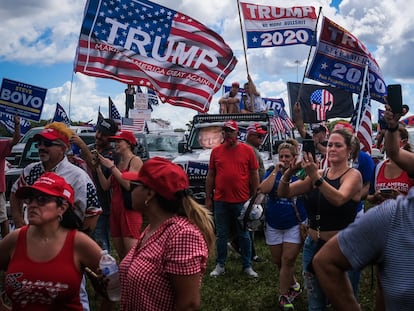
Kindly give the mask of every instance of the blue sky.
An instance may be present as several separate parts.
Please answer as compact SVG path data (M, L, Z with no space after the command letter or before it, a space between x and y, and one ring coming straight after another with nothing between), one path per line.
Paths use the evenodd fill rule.
M72 71L75 52L86 0L75 0L62 2L53 0L28 1L22 0L2 0L0 15L2 22L0 37L2 44L0 51L0 78L7 78L47 88L48 92L42 118L46 119L52 117L56 102L60 103L75 121L96 119L98 106L106 116L108 96L112 98L122 114L124 107L124 85L116 81L90 77L80 74L73 75ZM362 0L290 0L288 6L312 5L316 7L323 6L322 13L354 34L367 46L381 67L387 84L398 83L403 84L403 97L413 113L414 109L410 100L413 96L414 66L412 62L414 15L408 7L406 1L398 0ZM247 50L249 71L263 97L282 97L287 104L286 82L302 79L309 47L296 46ZM246 79L246 70L237 11L237 0L183 1L156 0L155 2L187 14L217 31L232 48L238 60L237 66L227 79L226 84L236 80L243 84ZM175 128L183 128L196 112L189 109L163 104L155 108L153 117L171 121ZM258 0L245 2L285 7L287 0ZM222 95L218 91L210 105L210 113L218 113L217 99ZM374 102L373 107L374 121L379 103ZM317 83L306 78L305 83Z

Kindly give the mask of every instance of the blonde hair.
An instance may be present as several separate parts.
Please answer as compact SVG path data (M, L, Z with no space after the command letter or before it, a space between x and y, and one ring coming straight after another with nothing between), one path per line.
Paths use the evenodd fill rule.
M45 128L45 129L49 128L54 129L58 131L62 134L64 135L70 140L74 134L74 133L71 129L67 127L65 123L61 122L53 122L51 123L46 125Z
M297 141L293 139L286 139L286 141L278 146L278 153L283 149L289 149L293 156L296 156L298 153L298 149L299 145Z
M213 218L211 212L209 211L203 206L199 204L185 191L180 191L176 193L176 199L172 200L168 200L157 193L156 195L156 199L160 205L160 207L167 211L172 212L180 216L185 217L192 223L199 228L205 240L209 250L213 249L215 242L215 235Z

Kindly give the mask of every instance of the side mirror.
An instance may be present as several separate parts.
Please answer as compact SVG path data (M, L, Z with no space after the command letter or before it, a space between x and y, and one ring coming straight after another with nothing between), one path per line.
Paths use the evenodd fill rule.
M182 141L178 142L178 153L184 153L188 151L186 145L187 145L185 141Z

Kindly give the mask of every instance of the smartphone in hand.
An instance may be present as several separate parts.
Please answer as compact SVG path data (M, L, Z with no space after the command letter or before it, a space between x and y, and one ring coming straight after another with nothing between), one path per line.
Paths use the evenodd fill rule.
M393 113L402 113L402 89L400 84L392 84L387 86L387 101L391 108Z

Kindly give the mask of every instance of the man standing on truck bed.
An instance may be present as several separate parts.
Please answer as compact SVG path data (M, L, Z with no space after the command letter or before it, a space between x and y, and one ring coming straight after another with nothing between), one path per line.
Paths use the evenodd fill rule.
M258 274L252 269L251 260L251 242L249 232L243 228L237 219L243 207L243 205L255 192L259 184L258 163L252 148L242 143L237 140L238 132L238 125L234 120L229 120L224 123L223 129L224 135L224 143L214 148L211 153L208 173L206 183L206 208L213 210L213 199L214 201L214 218L215 222L217 239L216 244L217 256L215 269L210 274L210 276L218 276L224 274L225 270L225 264L227 257L227 246L230 230L233 226L237 228L237 234L241 251L242 264L243 272L250 277L258 277Z

